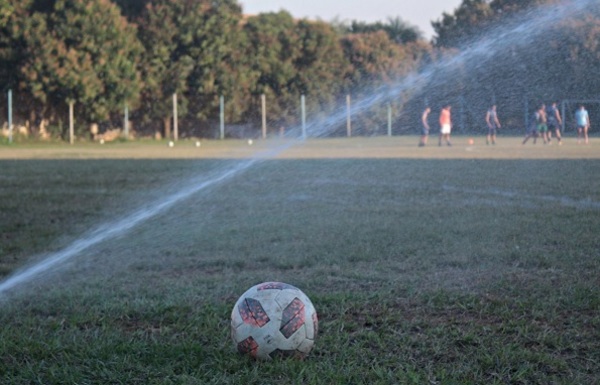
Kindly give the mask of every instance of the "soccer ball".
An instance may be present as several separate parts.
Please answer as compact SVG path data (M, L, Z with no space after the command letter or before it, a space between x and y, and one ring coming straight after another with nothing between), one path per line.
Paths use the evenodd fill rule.
M289 284L278 282L266 282L254 286L247 290L237 301L231 313L231 336L239 353L261 360L270 360L279 356L285 357L289 356L302 359L310 352L313 347L318 330L318 321L315 309L309 298L299 289Z

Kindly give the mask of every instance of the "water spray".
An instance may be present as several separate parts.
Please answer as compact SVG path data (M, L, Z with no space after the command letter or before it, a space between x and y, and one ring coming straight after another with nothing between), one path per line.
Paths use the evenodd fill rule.
M62 250L47 255L40 262L22 270L18 271L7 279L0 283L0 295L45 273L49 272L86 250L107 240L121 236L136 226L166 211L179 202L201 191L208 189L226 181L245 171L259 161L259 157L247 160L238 163L217 175L203 181L199 180L192 181L189 185L183 187L177 192L173 194L166 200L162 200L141 208L115 222L106 223L97 227L88 234L83 236Z
M339 109L324 122L314 121L307 125L303 120L302 127L296 127L285 134L286 138L293 139L277 147L263 151L249 159L237 162L218 174L203 180L199 178L184 185L167 199L139 209L115 221L101 225L63 249L45 256L38 263L18 271L0 283L0 296L13 289L58 268L84 251L107 240L119 237L138 225L165 212L177 203L186 199L197 193L225 182L243 173L264 159L272 158L288 148L302 143L307 130L312 137L321 137L329 135L335 126L346 119L346 107ZM429 80L439 73L452 74L467 62L483 63L500 53L506 53L512 48L526 46L549 30L557 20L583 14L596 4L596 0L579 0L577 1L566 1L556 5L543 6L534 10L536 14L528 13L517 16L506 25L492 29L479 40L473 41L465 45L458 54L441 62L431 64L417 73L413 73L391 86L380 87L372 92L371 97L361 99L353 104L353 112L362 112L382 103L386 103L400 96L407 90L413 91L421 89L426 86ZM506 41L512 43L502 45ZM201 144L196 142L197 148Z

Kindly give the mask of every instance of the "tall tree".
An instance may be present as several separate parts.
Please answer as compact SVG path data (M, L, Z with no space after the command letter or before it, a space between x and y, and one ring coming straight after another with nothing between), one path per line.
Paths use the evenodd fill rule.
M270 100L269 109L272 116L278 117L282 124L293 122L297 115L298 94L292 91L292 86L297 76L296 60L299 56L301 46L294 19L288 12L281 11L277 13L265 13L248 19L244 25L244 30L248 40L248 49L253 53L251 69L258 77L251 92L258 94L264 93Z
M490 2L490 6L497 14L505 16L509 16L515 13L530 9L537 6L544 4L554 3L558 3L563 0L492 0Z
M299 48L298 55L294 61L294 66L296 70L296 75L291 83L291 88L299 94L309 95L309 107L314 111L322 110L327 111L325 107L334 103L336 98L346 87L346 79L351 67L345 59L343 50L336 32L331 26L321 21L315 22L304 20L299 20L296 26L298 36Z
M169 136L172 116L170 100L174 93L178 94L179 114L185 116L192 112L195 118L205 118L218 101L218 94L223 93L236 86L237 68L232 67L239 58L237 41L241 11L236 2L229 0L214 1L204 0L156 0L146 6L139 22L140 28L140 38L145 47L144 58L144 75L146 86L143 92L145 120L154 121L162 118L165 136Z
M352 67L352 71L349 77L352 86L356 88L364 87L368 85L375 86L394 80L405 73L404 65L409 59L404 48L391 41L387 34L382 31L371 33L352 34L345 36L342 41L346 58Z
M388 21L384 28L391 40L399 44L403 44L412 43L422 39L422 33L419 28L410 24L399 17L393 18L388 18Z
M348 78L350 86L349 91L353 94L355 99L369 99L373 97L383 97L389 87L393 87L404 76L415 70L421 60L422 54L418 53L424 48L418 45L399 45L392 41L383 30L371 33L355 34L347 35L342 39L345 55L351 66ZM384 107L380 102L371 108L365 107L370 111L359 111L367 112L355 120L359 123L365 133L376 133L384 122L376 117L385 116ZM387 100L395 109L400 110L404 107L404 91L403 95L392 100Z
M122 15L126 17L128 20L133 21L138 19L147 5L153 1L151 0L112 0L121 10Z
M16 40L14 34L13 27L15 23L15 15L16 11L14 3L9 0L0 0L0 82L5 85L6 88L12 88L16 80L18 69L17 71L18 55L18 45L15 44Z
M111 112L121 111L125 103L136 103L139 94L141 82L137 66L142 47L137 40L135 28L126 22L115 5L108 0L56 0L50 13L33 11L24 21L23 34L26 45L26 57L21 69L24 76L23 86L39 101L57 108L62 107L68 100L78 103L77 113L82 120L92 122L108 120Z
M442 19L431 23L436 33L435 41L435 45L439 47L454 48L461 46L467 39L471 39L483 33L492 18L493 12L488 0L463 0L459 7L455 10L454 14L443 13Z
M367 33L380 31L384 31L392 41L398 44L403 44L415 42L422 38L422 33L418 28L409 24L399 17L390 18L385 22L368 23L354 20L347 26L345 28L345 33Z
M599 98L600 80L596 74L600 72L600 4L595 3L588 8L588 13L562 21L555 27L559 33L554 35L548 43L549 49L555 56L553 61L548 64L554 68L557 75L557 86L562 87L570 98Z
M4 88L15 88L18 84L21 77L20 69L24 55L25 47L24 34L26 33L25 22L29 16L34 0L24 0L20 1L8 0L0 0L0 81L4 86Z
M532 11L530 17L535 17L535 8L541 5L554 4L559 4L563 0L463 0L459 7L451 14L444 12L441 19L431 23L436 33L435 42L436 47L453 48L458 47L466 41L474 39L485 33L487 28L508 20L517 14L526 11Z
M194 66L188 84L191 93L195 95L203 95L199 105L196 101L192 111L195 118L206 119L217 103L217 96L223 95L227 97L228 101L226 108L229 121L236 121L244 110L251 79L248 68L249 62L248 53L243 50L246 40L241 31L241 23L242 17L241 8L236 0L204 0L201 15L189 26L195 30L190 37L190 54L194 62Z
M143 122L147 124L158 119L163 121L163 134L168 138L171 134L172 107L170 103L172 95L176 93L181 94L187 90L187 80L193 68L193 61L189 54L189 49L182 38L178 21L191 13L186 13L183 2L166 0L151 3L147 5L138 22L140 26L139 33L140 40L144 47L142 71L145 82L142 94L142 107L139 112ZM185 100L181 98L184 108L186 105Z

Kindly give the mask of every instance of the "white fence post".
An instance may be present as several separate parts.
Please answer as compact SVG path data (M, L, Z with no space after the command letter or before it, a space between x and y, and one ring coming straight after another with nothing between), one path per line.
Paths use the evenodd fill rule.
M10 88L8 91L8 121L9 139L9 143L12 143L13 139L13 134L12 113L12 91Z
M224 124L225 117L224 110L224 97L221 95L219 99L220 105L220 139L224 139L225 135Z
M301 96L301 111L302 131L302 138L305 139L307 138L306 123L306 113L305 100L305 96L303 93Z
M388 117L388 136L392 137L392 110L391 103L388 103L387 107Z
M178 141L178 121L177 100L177 95L175 92L173 95L173 137L174 141Z
M69 142L71 145L74 144L74 101L70 100L68 101L69 105Z
M129 113L128 106L129 105L125 104L124 111L124 136L125 140L128 140L129 138Z
M350 137L352 136L351 117L351 97L349 93L346 97L347 113L347 136Z
M265 94L261 94L261 99L262 119L262 138L265 139L267 135L267 131L266 114L266 96Z
M352 135L352 99L350 98L350 94L346 95L346 133L350 138Z

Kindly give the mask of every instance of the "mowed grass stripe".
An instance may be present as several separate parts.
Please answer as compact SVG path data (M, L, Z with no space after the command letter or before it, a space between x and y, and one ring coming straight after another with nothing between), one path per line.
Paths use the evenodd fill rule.
M583 158L584 146L506 148L502 143L488 151L527 152L529 157L469 158L456 148L425 148L420 158L401 154L422 149L374 138L314 141L290 149L206 193L194 196L165 213L123 235L88 250L59 272L32 282L1 299L0 370L8 384L42 383L215 384L262 383L310 384L471 383L598 383L600 317L598 216L600 162L594 157ZM81 159L1 160L3 182L0 191L2 248L0 252L4 276L48 251L59 250L93 227L125 216L133 209L158 200L177 189L181 180L226 168L238 160L225 156L166 158L135 155L131 158ZM312 298L321 320L317 346L305 362L287 361L259 365L237 356L228 336L229 314L237 297L251 285L268 279L294 283ZM250 152L244 142L234 142L223 153ZM548 158L535 152L554 152L572 149L573 156ZM375 155L351 157L352 148ZM386 148L390 153L398 149L398 156L376 156ZM154 155L162 146L137 150ZM119 153L131 144L114 144ZM446 153L445 159L430 155Z
M173 147L169 147L167 141L142 140L125 142L121 141L101 144L94 142L82 142L71 145L64 143L47 143L31 142L0 146L0 159L176 159L236 159L253 157L302 159L311 158L348 158L352 159L373 158L451 159L600 159L600 142L593 138L588 145L578 144L576 138L571 135L564 137L561 146L554 140L551 145L545 145L540 141L536 144L529 143L522 145L522 137L516 136L500 137L496 145L485 145L485 136L455 135L452 140L453 146L438 146L436 136L432 134L426 147L417 147L419 136L394 136L312 139L284 139L278 138L254 139L251 146L247 140L201 140L200 148L196 146L196 140L184 139L175 143ZM474 138L474 145L469 144L469 140Z

